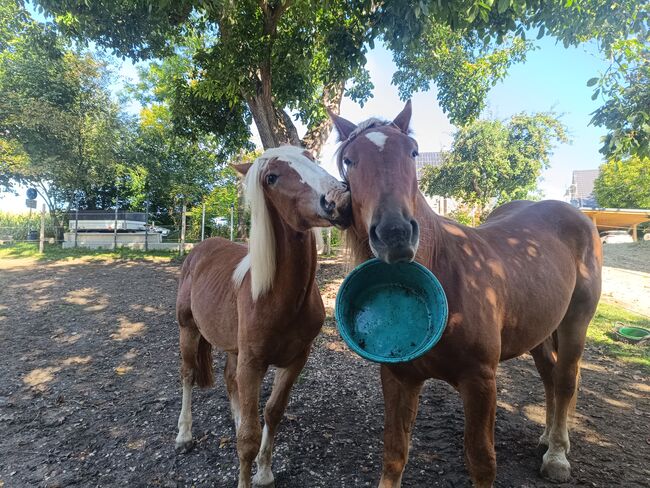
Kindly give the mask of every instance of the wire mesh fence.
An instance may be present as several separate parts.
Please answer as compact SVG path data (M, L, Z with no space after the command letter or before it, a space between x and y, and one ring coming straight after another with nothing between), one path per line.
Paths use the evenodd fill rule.
M197 242L212 237L220 237L246 243L249 227L248 215L238 216L233 208L221 215L212 215L208 212L202 212L200 207L190 210L180 207L161 213L149 212L147 208L137 209L116 208L101 210L72 209L66 212L51 213L47 211L42 215L42 209L24 214L0 213L0 246L41 246L41 231L44 244L65 249L114 250L121 248L148 251L166 251L182 253L188 252ZM343 248L342 237L338 229L322 229L321 250L328 254L334 253Z

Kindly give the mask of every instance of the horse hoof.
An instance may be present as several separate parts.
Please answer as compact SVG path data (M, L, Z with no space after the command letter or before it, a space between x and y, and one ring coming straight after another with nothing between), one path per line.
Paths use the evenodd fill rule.
M175 450L178 454L182 454L190 452L193 448L194 444L193 440L190 439L189 441L180 441L182 442L177 441L175 445Z
M566 482L570 480L571 476L571 471L570 464L566 459L556 458L545 459L542 465L540 472L543 477L555 482Z
M275 486L274 478L272 474L263 474L258 472L253 478L252 482L254 487L259 488L274 488Z

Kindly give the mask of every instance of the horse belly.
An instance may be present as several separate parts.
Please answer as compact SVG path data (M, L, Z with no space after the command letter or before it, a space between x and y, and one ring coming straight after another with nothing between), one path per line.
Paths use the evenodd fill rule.
M512 318L506 317L501 332L501 361L522 355L535 347L545 340L558 327L566 312L572 296L572 290L559 288L552 290L548 290L544 293L537 296L531 296L520 304L518 313Z
M202 336L215 347L223 351L230 352L237 352L238 321L236 303L227 293L213 293L199 292L192 295L192 313L196 324Z

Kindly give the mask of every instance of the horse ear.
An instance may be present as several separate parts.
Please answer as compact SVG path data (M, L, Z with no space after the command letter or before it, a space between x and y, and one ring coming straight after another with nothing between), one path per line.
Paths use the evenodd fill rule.
M392 122L404 133L408 133L409 126L412 113L412 109L411 100L408 100L405 105L403 109Z
M240 175L245 176L252 165L252 163L243 163L241 164L233 164L231 165Z
M336 114L327 108L328 115L333 122L336 129L339 135L339 141L347 140L349 136L357 127L355 124Z

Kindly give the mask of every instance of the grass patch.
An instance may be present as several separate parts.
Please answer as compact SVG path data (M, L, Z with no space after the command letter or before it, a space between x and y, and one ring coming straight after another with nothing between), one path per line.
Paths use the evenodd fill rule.
M589 344L596 346L606 354L620 360L640 366L650 372L650 343L638 344L631 344L617 340L614 330L618 322L628 325L642 327L650 329L650 319L628 311L618 306L612 304L601 302L589 327L587 335Z
M0 259L10 259L33 258L43 261L56 261L78 259L90 261L121 260L143 260L159 262L169 262L178 259L178 253L173 251L154 250L150 251L137 250L126 248L119 248L116 250L77 248L64 249L59 245L45 244L43 255L39 253L38 243L17 243L13 245L0 246Z

